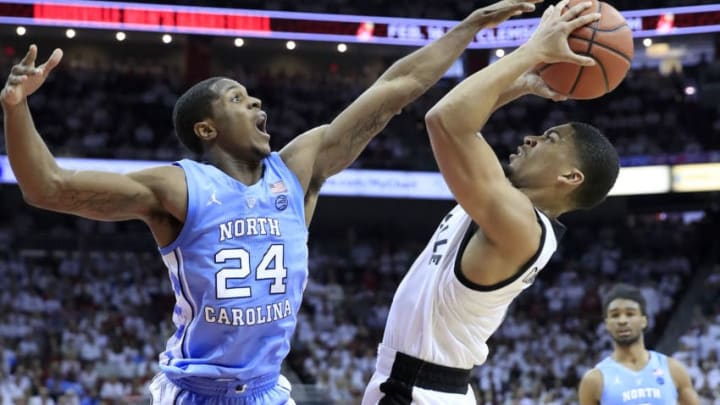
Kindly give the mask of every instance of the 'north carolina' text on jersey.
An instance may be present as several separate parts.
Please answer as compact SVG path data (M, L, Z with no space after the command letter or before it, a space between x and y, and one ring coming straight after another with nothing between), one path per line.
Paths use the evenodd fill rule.
M172 244L159 250L168 269L176 300L173 319L177 328L160 357L160 368L171 378L190 376L247 380L262 375L278 372L288 351L307 278L307 230L304 214L304 192L296 177L275 152L263 160L264 173L257 183L246 186L211 165L185 160L176 163L184 170L188 191L187 217L179 236Z
M600 404L605 405L615 404L640 405L661 405L677 403L677 390L669 370L667 356L653 351L649 351L649 359L647 364L641 371L634 371L618 363L609 356L595 366L601 371L603 378L603 389Z
M537 210L538 221L542 228L542 236L537 252L515 276L495 286L484 288L475 285L464 277L460 271L459 255L476 229L467 213L458 205L446 215L426 247L413 264L399 286L392 302L382 344L395 350L436 364L465 369L484 363L488 354L487 340L500 325L512 300L533 282L538 273L547 263L557 247L556 233L550 220Z

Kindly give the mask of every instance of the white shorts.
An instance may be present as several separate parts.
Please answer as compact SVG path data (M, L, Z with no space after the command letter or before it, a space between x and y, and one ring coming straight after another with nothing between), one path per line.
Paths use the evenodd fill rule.
M295 402L290 398L291 386L290 382L284 376L280 375L276 385L267 390L256 393L250 393L246 396L233 398L229 397L206 396L184 390L170 381L164 373L160 372L153 379L149 387L152 399L151 405L175 405L196 404L201 403L205 405L266 405L295 405Z
M411 387L411 401L405 398L401 398L391 401L386 398L387 404L398 405L406 404L421 405L477 405L472 388L468 385L467 393L462 394L443 392L416 387ZM365 391L364 396L362 401L362 405L376 405L387 395L380 390L380 385L388 381L396 355L395 351L386 347L381 344L378 350L378 355L376 365L376 369Z

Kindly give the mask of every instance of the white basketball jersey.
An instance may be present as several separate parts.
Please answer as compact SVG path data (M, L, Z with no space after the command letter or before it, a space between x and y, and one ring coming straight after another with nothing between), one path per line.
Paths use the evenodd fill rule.
M384 332L383 345L406 354L440 365L465 369L484 363L488 354L486 342L500 325L512 300L533 283L537 274L547 263L557 247L557 236L550 219L536 209L538 220L542 228L542 236L538 251L514 277L491 287L476 286L460 273L459 256L476 228L467 214L458 204L443 220L426 247L413 264L395 293Z

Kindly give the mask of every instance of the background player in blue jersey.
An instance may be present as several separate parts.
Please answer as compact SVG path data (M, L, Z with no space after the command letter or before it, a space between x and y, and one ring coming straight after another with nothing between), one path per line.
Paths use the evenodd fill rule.
M279 152L271 152L262 103L237 82L228 78L212 78L196 84L178 99L173 115L176 133L188 148L201 155L208 164L187 160L126 175L95 171L76 171L60 168L34 126L26 98L37 90L62 59L62 50L55 50L46 63L36 67L37 49L33 44L21 62L14 66L0 97L3 106L7 152L25 200L38 207L104 221L143 220L151 230L167 266L177 302L172 318L177 328L160 357L162 372L151 382L154 403L213 404L282 404L290 402L289 387L279 384L281 363L287 354L307 276L307 231L322 182L350 165L368 143L400 110L433 85L458 57L479 30L534 8L533 2L506 0L476 11L441 38L396 62L365 92L330 123L301 134Z
M612 288L605 297L603 305L605 325L613 340L613 353L587 372L581 380L579 388L580 405L615 404L651 405L670 404L692 405L700 403L685 367L678 361L655 351L647 350L644 343L643 333L648 324L645 310L646 305L640 289L623 284L619 284Z

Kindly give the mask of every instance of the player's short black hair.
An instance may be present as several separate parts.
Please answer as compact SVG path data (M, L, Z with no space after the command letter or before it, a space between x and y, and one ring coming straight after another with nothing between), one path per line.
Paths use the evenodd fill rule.
M607 313L610 303L616 299L624 299L635 302L639 305L640 309L642 315L646 315L646 301L640 289L626 284L617 284L611 288L605 296L603 302L603 316L607 318Z
M584 174L584 181L572 194L573 201L576 209L589 209L603 201L615 183L620 169L619 157L614 147L598 128L588 124L579 122L569 122L573 130L573 140L579 164L579 170Z
M210 87L223 77L212 77L197 83L191 87L180 96L176 102L173 111L173 122L176 134L184 146L196 154L201 155L203 151L203 145L201 139L194 133L194 124L212 116L212 102L218 99L219 95Z

